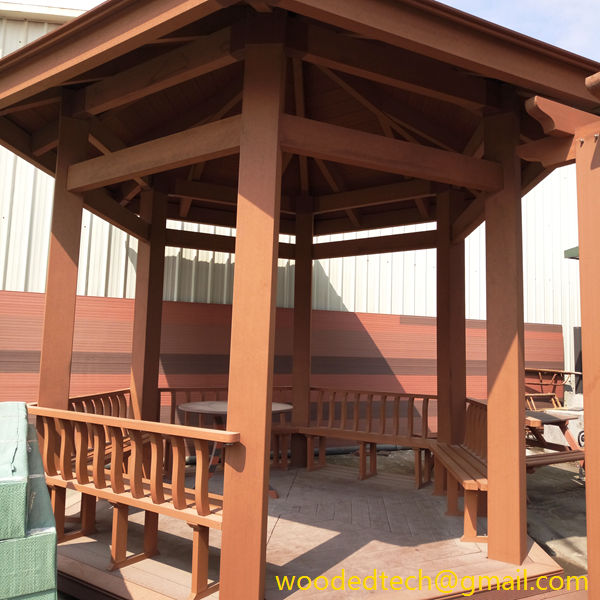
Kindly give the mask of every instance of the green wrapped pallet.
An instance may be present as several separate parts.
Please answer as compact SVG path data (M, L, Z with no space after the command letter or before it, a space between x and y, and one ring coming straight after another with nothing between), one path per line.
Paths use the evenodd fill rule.
M27 511L27 529L24 537L4 540L0 541L0 600L10 599L29 600L56 600L56 529L37 441L37 435L34 426L27 426L27 436L28 490L26 495Z
M27 528L27 489L28 463L27 440L27 419L26 404L18 402L2 402L0 406L0 508L3 517L0 521L0 540L25 537Z

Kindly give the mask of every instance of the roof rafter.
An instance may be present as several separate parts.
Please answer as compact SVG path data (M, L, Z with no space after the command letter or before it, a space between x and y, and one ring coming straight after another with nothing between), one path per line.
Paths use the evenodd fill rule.
M146 0L140 3L121 0L107 5L101 5L64 25L52 35L42 37L4 59L0 68L0 110L31 96L58 85L136 48L235 3L236 0ZM93 35L88 34L89 30L93 30Z
M494 101L484 80L461 73L446 65L422 56L392 47L385 47L372 41L353 38L345 34L337 33L320 26L295 23L290 28L287 43L287 50L290 55L298 57L307 62L429 97L460 105L470 110L478 111Z
M140 99L144 97L237 62L241 57L239 53L232 53L232 28L226 28L136 65L82 89L74 99L79 115L85 114L96 115Z
M283 150L360 167L481 190L496 190L502 188L502 167L497 163L482 159L477 159L456 153L389 138L307 119L303 119L289 115L283 115L281 121L281 142Z
M585 78L599 71L599 63L575 56L532 39L488 23L483 28L481 20L438 3L425 0L398 2L383 0L370 0L367 11L363 0L268 0L281 8L399 47L424 55L485 76L498 79L583 108L598 107L598 98L585 86Z

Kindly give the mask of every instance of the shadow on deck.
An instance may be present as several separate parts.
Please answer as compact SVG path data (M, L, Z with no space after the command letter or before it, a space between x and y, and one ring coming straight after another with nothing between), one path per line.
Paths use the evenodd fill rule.
M462 517L445 517L446 499L432 496L432 487L415 490L413 478L396 474L382 474L365 481L356 481L356 470L341 466L328 466L312 473L304 470L272 471L271 483L281 497L269 501L266 590L266 600L310 598L327 600L348 595L353 598L382 597L421 599L453 596L435 589L418 591L384 589L380 575L406 577L420 574L434 578L438 572L450 569L460 578L464 576L519 576L526 566L529 579L544 574L556 574L561 568L532 541L529 554L519 573L515 566L486 559L486 545L460 542ZM59 569L65 593L76 593L79 581L101 592L96 595L85 592L85 599L103 596L150 600L184 600L189 596L192 530L183 521L160 516L159 555L113 572L108 571L112 508L106 501L100 501L97 513L98 533L61 544L59 548ZM348 591L316 590L279 590L277 579L307 576L313 578L322 575L331 578L342 574L343 568L347 583L351 576L366 577L378 573L377 590ZM129 531L129 551L136 552L142 548L143 512L131 512ZM209 579L218 579L220 531L210 530ZM79 494L68 496L68 513L77 514ZM218 473L210 482L218 493L222 480ZM460 594L462 590L458 586L453 593ZM209 598L219 598L217 592Z

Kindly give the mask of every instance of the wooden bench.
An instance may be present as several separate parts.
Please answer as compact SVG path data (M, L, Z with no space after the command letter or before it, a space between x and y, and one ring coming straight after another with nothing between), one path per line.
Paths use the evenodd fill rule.
M190 600L202 598L218 590L218 583L208 586L208 529L220 529L223 515L223 497L208 492L208 442L219 442L227 445L239 442L239 433L159 423L96 414L45 408L29 405L29 413L35 416L47 484L50 489L59 542L81 535L89 535L95 531L95 511L97 499L105 499L114 506L113 517L110 569L117 569L157 554L158 515L165 515L185 521L193 529L192 580ZM134 556L126 557L129 507L145 510L143 552ZM81 530L65 535L65 501L67 488L82 493ZM195 489L185 488L185 442L189 442L194 446L196 460ZM166 447L171 455L171 484L164 483L164 455ZM144 476L142 468L148 446L150 451L149 477ZM107 469L107 448L110 444L110 465ZM125 451L128 443L130 453L127 459Z
M485 512L487 489L487 409L485 405L474 402L469 402L466 413L464 442L458 446L437 441L434 446L434 493L441 496L446 490L447 498L447 515L461 515L458 505L459 485L464 491L464 522L463 541L487 541L487 537L477 535L477 518L480 511Z
M458 502L460 487L464 490L464 522L463 541L486 542L488 537L478 535L477 524L478 514L486 514L488 481L487 476L487 405L473 400L468 400L465 421L465 433L463 443L458 445L436 441L433 447L434 457L434 493L440 495L447 494L448 515L459 515ZM525 464L529 472L537 467L553 464L584 460L584 451L570 449L564 446L546 443L543 447L557 450L549 453L530 455L525 456ZM566 421L543 413L536 413L537 419L530 412L524 427L543 427L543 422L555 424L555 420Z
M436 433L431 430L429 421L430 403L437 398L431 395L413 395L393 393L311 388L311 423L307 426L296 429L307 438L307 470L313 470L326 464L326 445L328 439L347 440L359 444L359 479L364 479L377 474L377 445L382 444L413 448L415 455L415 472L416 488L420 487L431 479L432 461L431 445ZM318 449L316 461L314 453Z

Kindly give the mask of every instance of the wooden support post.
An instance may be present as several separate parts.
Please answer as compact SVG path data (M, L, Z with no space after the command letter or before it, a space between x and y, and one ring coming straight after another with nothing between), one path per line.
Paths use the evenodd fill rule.
M437 370L438 396L438 435L441 442L459 444L463 442L466 411L466 346L465 329L465 267L464 240L452 243L452 222L459 212L462 196L457 191L448 191L439 195L437 201Z
M115 504L113 508L113 518L111 544L111 565L108 570L118 569L126 561L128 519L129 507L125 504Z
M318 448L319 455L318 462L320 469L326 465L326 452L327 440L326 436L319 436L319 450Z
M158 554L158 534L159 514L151 511L146 511L144 519L144 537L143 552L146 557L149 557Z
M293 341L293 396L294 410L292 416L292 423L297 426L309 426L311 359L312 273L312 255L314 218L312 212L312 200L306 197L297 200L294 306ZM304 461L306 456L306 437L299 435L294 435L292 439L292 466L299 467L307 466Z
M152 225L149 241L139 240L136 274L136 290L134 316L131 371L131 398L135 418L153 421L158 421L160 417L160 401L158 386L163 289L167 195L155 189L142 192L140 208L140 217Z
M422 486L423 477L422 460L422 451L418 448L413 449L414 456L415 478L415 485L416 489L420 489Z
M81 500L80 514L81 526L81 535L88 535L96 531L96 504L97 500L96 496L82 493Z
M477 538L477 523L478 501L478 492L474 490L465 490L464 495L464 532L461 541L474 542Z
M492 559L520 565L527 554L526 510L525 438L523 429L525 420L522 230L521 213L521 178L520 161L516 153L519 137L518 112L512 111L487 117L484 123L486 157L502 163L504 175L504 190L485 198L486 235L487 355L488 403L487 407L488 451L488 555Z
M315 437L311 435L306 435L307 442L306 467L307 471L311 471L315 469L314 460L314 452L315 448L314 445L314 441Z
M246 47L238 192L236 250L230 354L228 428L241 433L241 443L230 448L226 456L224 480L225 496L224 500L220 584L220 598L224 600L263 599L266 562L266 537L269 465L269 446L272 416L271 412L273 379L276 287L281 185L281 151L279 141L279 124L283 105L286 57L282 43L249 43Z
M196 600L205 596L208 589L208 566L209 544L209 528L198 525L193 525L193 543L192 566L192 577L191 592L188 600Z
M57 537L58 542L62 541L65 536L65 511L66 489L62 487L54 486L51 489L51 501L52 509L54 514Z
M67 191L67 179L69 166L87 157L89 129L89 123L71 117L67 105L68 96L64 93L60 112L58 138L58 148L46 285L45 308L40 368L39 406L64 409L68 407L78 271L83 203L81 195Z
M600 187L600 143L596 137L600 132L600 123L586 131L576 131L575 138L581 140L577 145L576 165L577 179L579 239L582 340L582 353L584 380L585 437L587 520L587 531L589 598L597 597L600 592L600 511L597 506L600 495L600 304L598 300L600 296L600 240L598 232L600 225L600 201L598 194Z

